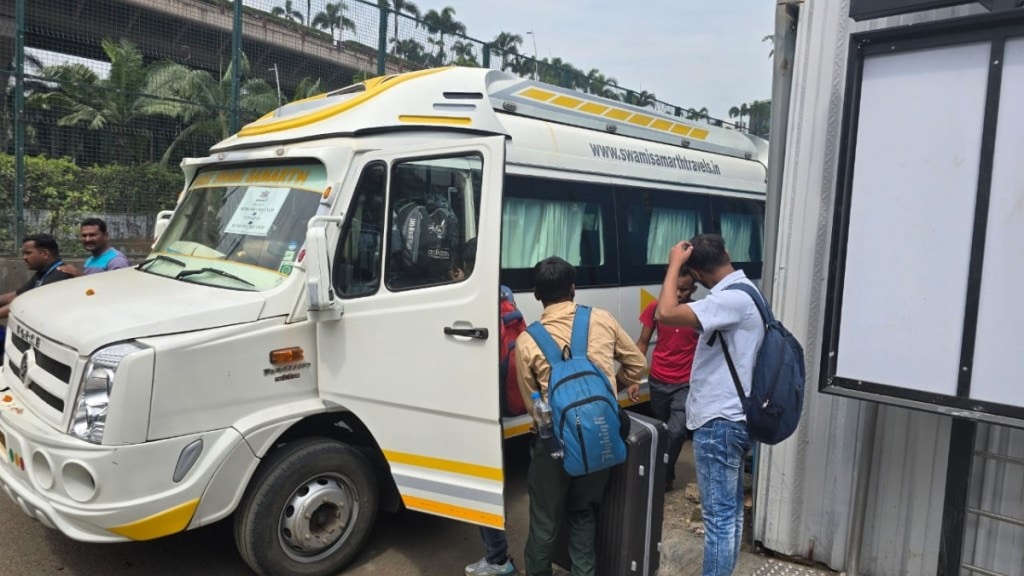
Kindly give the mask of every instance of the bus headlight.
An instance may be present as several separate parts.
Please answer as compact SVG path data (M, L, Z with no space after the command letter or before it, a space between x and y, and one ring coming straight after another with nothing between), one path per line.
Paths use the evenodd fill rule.
M111 393L118 367L123 359L130 354L145 349L137 343L129 342L102 348L93 354L86 366L81 386L78 394L75 413L71 421L69 433L78 438L96 444L102 443Z

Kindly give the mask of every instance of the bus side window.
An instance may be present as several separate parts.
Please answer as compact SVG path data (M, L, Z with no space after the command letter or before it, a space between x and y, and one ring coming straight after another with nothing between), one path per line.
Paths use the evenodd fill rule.
M335 257L333 280L336 292L343 297L359 297L375 293L379 287L385 211L384 202L386 175L386 163L374 162L364 168L350 204Z
M755 201L719 198L714 200L714 208L717 230L722 236L731 260L736 263L752 278L760 278L762 273L763 256L762 252L764 215L763 206Z

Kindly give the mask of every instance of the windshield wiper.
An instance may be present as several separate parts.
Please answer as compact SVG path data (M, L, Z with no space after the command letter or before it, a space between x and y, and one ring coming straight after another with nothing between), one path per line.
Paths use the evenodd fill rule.
M138 270L144 270L144 267L156 261L167 261L176 264L180 267L185 267L186 263L178 259L169 256L158 254L153 257L149 258L138 264L135 268Z
M204 268L189 270L184 270L178 273L175 277L175 279L183 279L189 276L205 273L211 273L241 282L251 287L255 287L255 285L247 280L231 273L216 268L208 267L202 267Z

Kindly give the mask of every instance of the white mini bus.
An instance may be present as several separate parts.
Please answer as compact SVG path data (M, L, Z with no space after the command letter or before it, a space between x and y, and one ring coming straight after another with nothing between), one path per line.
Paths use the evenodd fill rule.
M27 514L77 540L100 542L152 539L213 523L233 514L238 550L258 574L334 575L353 559L367 539L379 510L406 508L495 528L504 527L502 439L529 431L529 416L503 417L499 369L499 286L511 287L528 322L540 317L540 305L532 298L530 272L536 261L556 254L578 267L577 301L610 310L635 337L641 307L656 297L671 245L703 231L723 234L734 263L760 278L767 144L757 138L485 69L447 68L376 78L318 97L286 105L213 147L208 157L184 160L185 185L177 207L157 220L158 238L149 259L132 268L69 280L20 296L12 307L0 384L0 486Z

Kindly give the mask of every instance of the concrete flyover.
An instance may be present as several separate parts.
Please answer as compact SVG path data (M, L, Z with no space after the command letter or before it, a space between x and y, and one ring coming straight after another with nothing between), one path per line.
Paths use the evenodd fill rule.
M100 42L104 38L127 39L138 45L148 60L170 59L217 74L226 69L232 45L233 3L222 0L26 0L25 46L105 61ZM350 84L354 74L363 71L375 76L377 69L377 48L349 41L337 46L326 32L315 31L247 7L243 15L243 50L249 59L255 76L267 78L266 70L277 63L282 88L290 91L302 78L320 79L322 88L335 89ZM0 69L6 68L13 56L14 0L0 0ZM386 73L396 73L415 69L414 64L388 56L386 63Z

